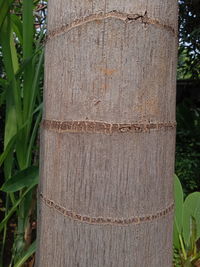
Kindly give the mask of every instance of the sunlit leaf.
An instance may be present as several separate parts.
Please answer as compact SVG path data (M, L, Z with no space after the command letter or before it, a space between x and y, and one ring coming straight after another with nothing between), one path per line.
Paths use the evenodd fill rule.
M200 192L196 192L191 194L186 198L186 199L184 203L183 210L183 234L184 240L187 245L189 245L191 230L191 218L194 218L196 222L197 229L196 230L197 233L196 240L200 237Z

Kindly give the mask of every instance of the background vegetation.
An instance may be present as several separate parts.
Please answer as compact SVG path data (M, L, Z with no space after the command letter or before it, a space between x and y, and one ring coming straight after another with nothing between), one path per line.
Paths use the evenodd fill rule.
M0 157L1 175L0 184L1 189L0 196L0 266L33 266L36 234L36 188L38 180L38 145L39 141L38 132L42 111L43 69L43 51L46 28L46 11L47 1L35 0L30 1L24 0L0 0L0 117L0 146L1 152ZM179 33L179 44L177 107L177 122L176 173L181 182L181 184L176 176L175 182L176 210L174 233L174 266L195 266L199 260L200 214L199 206L200 178L200 93L199 89L200 81L200 0L180 0Z
M0 0L0 63L1 68L0 81L0 98L1 112L2 116L1 121L3 131L1 131L1 144L2 152L0 158L0 163L3 167L1 175L2 179L1 196L2 202L1 213L2 219L0 224L1 238L0 266L21 266L35 250L36 195L36 185L38 181L38 129L41 118L42 110L43 63L43 43L45 31L46 5L46 1L34 1Z
M182 183L185 194L196 191L200 191L200 87L200 12L200 0L180 0L179 3L179 53L177 77L178 78L177 103L177 135L176 158L176 172Z

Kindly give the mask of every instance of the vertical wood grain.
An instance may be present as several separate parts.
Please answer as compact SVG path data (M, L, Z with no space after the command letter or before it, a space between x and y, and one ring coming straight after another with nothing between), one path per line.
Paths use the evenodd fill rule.
M74 131L60 132L42 128L41 139L41 162L39 192L65 209L89 218L109 218L114 219L149 216L153 219L148 221L124 225L93 223L85 223L63 215L54 208L50 208L43 200L39 198L38 213L38 241L36 266L69 267L130 267L134 266L167 267L172 266L172 224L173 211L154 219L153 215L169 206L173 201L173 185L175 134L175 128L164 127L140 132L114 132L106 134L100 132ZM175 119L175 98L177 43L177 2L173 0L157 0L153 1L143 0L107 0L103 1L91 0L50 0L48 10L48 40L46 46L44 112L43 119L64 122L74 121L111 123L118 124L150 124L173 123Z

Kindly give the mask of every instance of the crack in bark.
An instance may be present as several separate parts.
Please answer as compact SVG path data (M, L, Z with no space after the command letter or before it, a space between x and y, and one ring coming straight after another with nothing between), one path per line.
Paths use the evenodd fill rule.
M158 219L167 215L173 212L174 207L174 203L169 204L167 207L153 214L143 215L139 216L135 216L127 218L120 218L104 217L100 216L96 217L86 215L82 215L75 212L76 211L69 210L63 207L57 203L52 200L49 199L42 194L44 193L40 193L40 196L45 205L53 209L66 217L70 218L70 219L84 223L91 224L108 225L112 225L127 226L131 224L138 224L152 221Z
M134 132L137 133L146 132L150 132L150 130L171 129L175 129L176 127L176 122L172 122L146 123L112 123L96 121L66 121L48 120L46 119L42 121L42 127L45 129L61 133L63 132L80 133L99 133L108 134L110 135L114 133L130 133Z
M176 35L177 35L177 31L171 26L162 23L158 20L153 18L148 17L147 12L144 13L146 14L131 14L120 12L114 10L112 11L107 13L103 13L103 12L90 15L76 20L68 24L62 26L56 29L49 31L46 41L50 40L55 37L63 34L73 29L94 21L104 20L110 18L114 18L122 21L126 23L130 23L138 21L145 25L155 25L155 26L163 28L172 33Z

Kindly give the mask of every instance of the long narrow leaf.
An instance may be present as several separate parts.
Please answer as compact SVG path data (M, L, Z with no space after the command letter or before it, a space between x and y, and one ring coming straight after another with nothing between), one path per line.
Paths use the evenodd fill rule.
M42 114L42 110L38 115L31 135L29 144L27 152L27 165L31 164L31 154L32 150L36 137L39 126L39 124L41 120Z
M11 21L12 27L14 31L16 34L17 38L18 38L20 43L23 44L23 26L21 21L19 17L20 16L14 15L16 14L11 14Z
M8 213L5 217L0 224L0 232L2 231L5 225L10 218L16 210L17 208L23 200L24 198L27 194L33 187L31 187L27 189L16 202L12 207Z
M0 166L1 166L10 152L11 151L13 150L15 144L16 138L18 136L14 135L10 140L6 147L4 151L0 156Z
M0 156L0 166L1 166L10 152L11 151L12 151L15 145L16 140L18 137L18 136L23 129L28 123L29 121L29 117L27 120L18 131L12 138L7 145L4 151ZM31 116L37 113L38 111L42 110L43 104L41 103L33 112L31 115Z
M42 51L41 55L40 55L38 63L35 70L35 74L33 82L32 91L32 93L30 101L30 104L29 117L32 112L34 108L36 97L37 94L39 90L39 83L41 76L42 69L44 60L44 51Z
M33 53L33 1L31 1L23 0L23 60L26 60L32 57ZM30 95L32 95L32 91L33 73L34 75L32 61L24 72L24 82L23 86L24 92L24 104L23 102L24 110L24 119L26 120L27 117L29 113Z
M21 171L14 176L12 177L4 183L1 189L2 191L7 192L15 192L20 190L26 187L34 186L34 185L38 184L39 174L38 167L32 166L26 169Z
M6 0L1 0L0 5L0 30L1 28L1 27L5 19L7 14L9 11L11 4L15 1L13 0L8 0L4 1Z
M36 241L34 241L26 252L23 253L25 254L23 254L21 259L13 266L15 267L19 267L23 266L23 265L29 258L31 256L35 253L36 249Z

